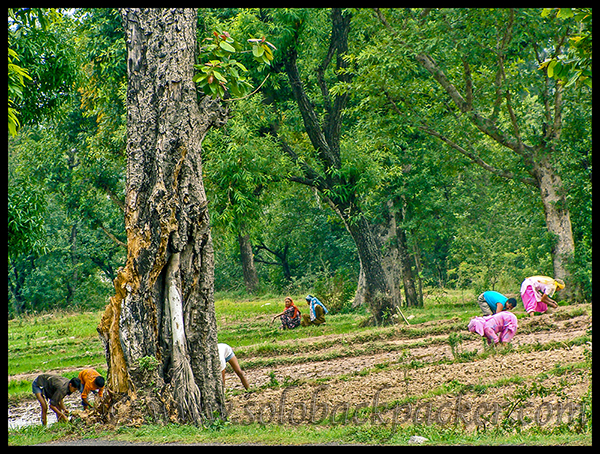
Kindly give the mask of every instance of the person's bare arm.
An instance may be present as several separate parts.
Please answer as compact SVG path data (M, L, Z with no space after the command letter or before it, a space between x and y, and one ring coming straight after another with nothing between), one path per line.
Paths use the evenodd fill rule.
M91 409L92 406L89 402L87 398L88 397L84 398L82 396L82 401L87 409L87 407L90 407Z
M278 317L281 317L285 312L285 311L281 313L274 316L273 317L271 323Z
M66 418L67 411L65 407L64 408L64 404L61 400L60 405L56 406L51 403L50 404L50 408L56 413L57 417L57 418L60 422L62 420L67 421L67 416Z
M544 303L549 305L554 308L558 307L558 304L546 294L543 294L541 298L541 301Z

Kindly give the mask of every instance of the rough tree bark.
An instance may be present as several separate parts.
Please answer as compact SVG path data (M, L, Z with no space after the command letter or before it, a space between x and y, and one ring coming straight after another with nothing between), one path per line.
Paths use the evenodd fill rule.
M97 329L105 345L108 367L107 383L114 405L126 403L152 417L199 424L214 415L225 416L223 392L217 346L217 332L214 305L214 256L201 169L201 141L211 126L223 126L227 114L218 102L206 97L198 104L196 89L192 79L195 54L197 13L195 9L127 9L121 10L126 36L128 53L127 128L127 182L125 216L128 255L126 263L115 280L115 294L110 301ZM109 410L109 414L131 418L123 408Z
M245 285L248 293L255 293L259 287L259 281L257 272L254 261L254 255L252 250L252 246L249 234L245 233L240 229L237 236L240 249L240 254Z

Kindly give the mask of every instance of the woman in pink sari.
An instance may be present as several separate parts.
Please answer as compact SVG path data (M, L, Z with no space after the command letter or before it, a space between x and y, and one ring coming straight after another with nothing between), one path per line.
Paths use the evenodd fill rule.
M499 313L483 317L475 317L469 322L468 329L471 333L476 333L487 338L488 344L509 343L517 332L517 318L512 312L504 311Z
M553 309L559 305L551 298L555 292L564 289L565 283L560 279L555 279L545 276L533 276L526 279L522 282L520 291L525 310L529 316L533 316L534 312L543 313L547 311L549 304Z

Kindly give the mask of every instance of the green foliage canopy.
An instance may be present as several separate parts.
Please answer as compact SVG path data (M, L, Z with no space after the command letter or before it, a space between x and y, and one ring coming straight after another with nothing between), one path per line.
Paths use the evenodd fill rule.
M352 10L347 50L337 65L320 66L329 52L331 16L327 8L218 8L199 11L199 56L195 77L200 93L222 98L231 110L229 124L205 137L203 162L217 257L217 289L241 289L240 251L236 239L241 232L250 236L263 290L334 291L348 299L358 279L357 251L342 222L320 193L298 184L307 166L337 183L325 195L360 206L361 216L378 226L389 216L389 201L404 232L416 276L426 285L517 292L520 279L529 274L552 273L551 251L554 239L547 231L539 196L529 183L528 159L509 150L476 128L414 56L427 53L478 112L495 120L500 131L512 135L517 123L522 142L533 147L545 140L554 141L553 165L562 179L572 222L576 249L572 269L582 299L591 298L592 252L591 9L527 9L402 8L382 11L389 28L373 9ZM119 13L111 9L14 9L9 21L9 110L9 133L8 171L9 314L59 307L101 307L113 291L111 281L126 255L123 219L125 196L126 53ZM340 166L325 167L315 152L285 73L284 50L294 44L303 88L321 125L335 99L346 99L340 117ZM562 82L561 138L548 138L547 108L556 92L547 89L557 76ZM491 172L449 145L451 141L499 172ZM296 160L282 153L280 138L294 148Z

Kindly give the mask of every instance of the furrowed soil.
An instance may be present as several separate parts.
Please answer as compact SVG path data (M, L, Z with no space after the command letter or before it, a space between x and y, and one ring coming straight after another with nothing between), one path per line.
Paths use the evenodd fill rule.
M357 335L332 335L278 343L276 348L264 356L256 346L238 347L235 352L248 379L257 389L245 394L239 379L228 366L226 377L230 418L236 423L319 424L360 424L368 421L383 425L426 424L459 424L467 428L494 422L518 400L517 390L529 395L516 404L513 419L541 425L561 423L576 416L582 397L589 391L591 376L584 351L591 350L591 318L589 305L558 307L554 313L519 320L519 329L509 348L498 347L492 350L485 348L481 337L466 332L464 324L456 319L440 320L407 327L400 325ZM450 345L452 333L457 333L454 349Z
M486 348L481 337L467 332L465 321L455 318L410 325L402 324L350 334L332 334L299 339L264 341L258 344L234 347L234 352L252 388L247 393L229 365L226 371L226 391L229 419L234 424L361 425L367 423L392 427L420 424L457 425L467 430L512 421L519 424L549 427L577 419L582 412L581 401L591 390L591 304L559 307L551 314L520 318L518 331L509 347ZM39 405L31 395L24 399L9 401L8 416L10 428L39 424ZM79 394L64 399L68 409L79 409ZM38 374L22 374L8 379L31 380ZM48 411L49 424L55 420L54 412Z

